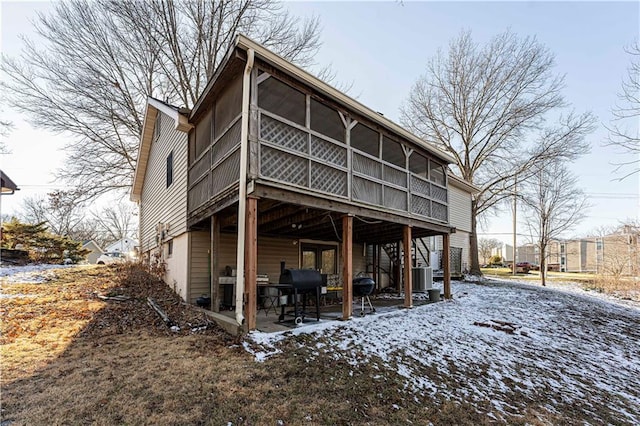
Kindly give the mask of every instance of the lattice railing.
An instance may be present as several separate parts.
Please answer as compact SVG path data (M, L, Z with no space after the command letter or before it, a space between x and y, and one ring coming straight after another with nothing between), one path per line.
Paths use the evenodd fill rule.
M264 110L260 110L259 121L259 173L261 177L327 194L340 196L356 201L431 218L446 222L448 218L448 196L447 189L411 173L407 170L351 148L299 125L280 118ZM352 159L349 165L349 153Z

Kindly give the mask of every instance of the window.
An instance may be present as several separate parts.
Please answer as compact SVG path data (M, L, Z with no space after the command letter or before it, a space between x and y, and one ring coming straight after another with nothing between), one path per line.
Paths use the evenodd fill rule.
M167 244L167 257L171 257L173 253L173 240L169 240Z
M359 123L351 130L350 139L350 143L353 148L371 155L379 159L379 133L368 127L360 123Z
M603 240L601 239L597 239L596 242L596 248L599 252L600 251L603 249Z
M258 89L258 105L259 107L300 125L306 126L306 95L274 77L270 77L259 84Z
M173 151L171 151L171 152L168 156L166 162L166 186L167 188L172 185L173 179Z
M311 129L338 141L344 142L345 138L345 127L337 111L313 99L312 98L310 106L310 125Z

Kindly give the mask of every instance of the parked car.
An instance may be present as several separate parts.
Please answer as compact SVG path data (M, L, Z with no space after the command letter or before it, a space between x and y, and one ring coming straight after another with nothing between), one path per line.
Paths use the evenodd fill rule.
M517 263L516 264L516 273L523 273L528 274L530 270L534 269L533 268L533 266L531 263L527 262L519 262Z
M107 252L98 257L97 262L98 265L102 265L115 263L124 262L127 260L125 254L118 252Z

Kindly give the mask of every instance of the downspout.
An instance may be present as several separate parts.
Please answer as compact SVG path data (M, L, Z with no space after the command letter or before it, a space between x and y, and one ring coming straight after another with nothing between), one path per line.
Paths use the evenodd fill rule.
M254 62L254 50L250 48L247 51L247 61L244 72L243 79L241 128L240 163L239 190L238 225L237 258L236 271L236 289L235 314L237 323L242 326L244 322L243 308L245 284L244 272L245 250L246 205L247 189L248 138L249 114L249 101L250 77Z

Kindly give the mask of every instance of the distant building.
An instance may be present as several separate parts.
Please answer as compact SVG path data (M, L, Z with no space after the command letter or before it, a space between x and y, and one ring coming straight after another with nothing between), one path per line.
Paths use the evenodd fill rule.
M114 252L129 253L135 250L138 245L138 241L128 238L124 238L113 243L106 247L105 252Z
M513 262L513 246L508 244L504 243L499 247L493 248L491 252L491 256L501 256L503 263L509 263Z
M86 257L87 263L92 264L96 263L99 256L103 254L103 251L95 241L91 240L88 240L83 242L82 248L90 250L90 253Z

